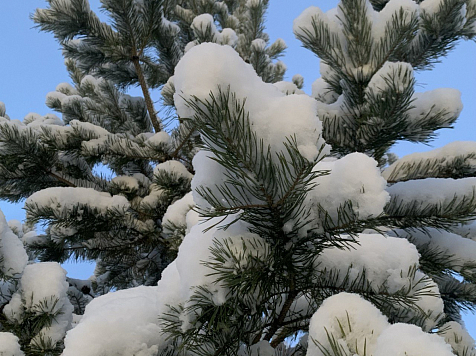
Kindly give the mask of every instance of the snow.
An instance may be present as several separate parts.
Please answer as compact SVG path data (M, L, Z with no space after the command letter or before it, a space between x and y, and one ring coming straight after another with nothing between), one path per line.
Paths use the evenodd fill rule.
M99 192L91 188L69 187L54 187L44 189L33 194L26 200L25 205L34 208L50 208L59 211L63 214L67 214L73 210L77 205L82 205L98 209L101 214L114 209L125 211L130 207L130 204L124 196L116 195L112 196L106 192Z
M440 88L420 93L415 93L412 98L412 108L407 112L410 118L410 122L417 126L430 112L434 114L440 112L444 113L443 117L447 122L460 114L463 108L463 105L461 99L461 93L459 90L450 88ZM446 125L449 126L450 122Z
M24 354L21 350L18 341L19 341L17 337L11 333L7 332L0 332L0 355L3 356L24 356Z
M129 191L139 190L139 182L136 178L129 176L117 176L111 180L111 183L115 184L119 186L123 189L125 188Z
M419 254L415 246L406 240L378 234L359 234L356 243L345 249L333 248L325 249L316 259L314 263L317 276L321 273L325 275L335 271L337 283L343 285L347 288L365 272L365 284L377 293L383 285L389 293L395 293L401 290L408 290L408 295L416 298L415 304L430 317L423 326L430 330L443 312L443 302L439 296L438 288L434 282L428 281L428 294L418 295L419 290L424 286L419 281L427 276L418 271L411 273L419 264ZM402 314L401 318L411 319L413 312L408 306L395 304L394 308L405 310L406 316Z
M341 30L341 26L340 22L337 17L336 9L332 9L325 13L318 7L312 6L302 12L301 15L296 18L293 23L293 31L296 36L308 37L307 32L314 33L313 25L317 24L321 21L326 25L327 25L332 32L337 33Z
M387 188L392 198L396 200L395 204L406 203L419 203L425 206L431 204L439 204L444 207L451 203L456 197L458 202L464 199L471 200L475 194L476 186L476 178L472 177L454 180L456 179L430 178L403 182L399 182Z
M378 338L376 348L373 356L454 356L451 350L451 346L445 343L443 338L437 335L423 332L420 328L414 325L398 323L392 325L384 330Z
M451 227L451 231L459 235L473 240L476 241L476 220L475 220L468 222L468 223L455 225Z
M212 226L222 219L213 219L207 222L193 226L189 234L187 234L179 248L179 252L176 261L177 269L180 276L180 280L181 292L185 300L189 298L192 292L191 287L198 286L204 286L210 288L212 293L214 302L218 305L222 305L227 299L227 289L223 286L215 283L216 276L211 276L209 268L203 265L203 261L209 260L210 254L210 249L213 245L214 240L218 241L222 241L227 238L241 241L241 237L250 235L247 230L247 224L240 221L234 224L225 231L215 227L205 232L203 230ZM223 222L232 221L233 217L229 217Z
M217 34L217 43L224 45L232 46L232 47L236 45L239 39L236 33L233 29L228 28L224 28L221 33Z
M306 205L313 207L316 216L319 213L318 204L327 211L334 222L337 223L338 215L338 209L348 200L352 201L352 205L353 211L357 214L359 219L365 219L371 217L380 215L389 199L389 195L385 190L386 186L386 182L381 176L375 160L362 153L352 153L340 159L332 161L324 160L318 163L313 169L315 172L322 171L329 171L328 175L321 176L315 179L313 183L318 185L309 192L306 198ZM319 223L316 219L315 224Z
M411 0L390 0L380 12L372 11L372 34L375 39L379 39L385 36L385 28L388 23L392 21L392 17L396 16L401 10L403 14L403 21L399 23L401 27L408 25L413 17L418 16L420 11L420 7L415 1Z
M317 104L312 98L302 95L291 95L287 96L279 91L274 85L264 83L256 73L251 65L244 62L232 48L209 43L205 43L191 49L181 60L176 68L174 80L176 91L174 98L178 115L182 117L193 117L195 112L187 106L186 100L196 97L201 100L208 100L211 92L217 94L219 86L224 90L229 87L231 92L235 93L238 100L246 99L245 108L250 114L250 121L259 138L263 138L265 145L270 145L273 151L284 151L284 143L287 138L295 134L299 150L307 160L314 160L318 154L318 148L324 141L318 138L322 130L322 126L316 115Z
M194 157L192 163L196 173L192 179L191 184L193 199L197 206L201 208L205 208L210 207L208 203L197 191L198 188L206 187L213 189L215 185L221 185L225 183L226 179L225 175L226 173L226 169L215 161L216 156L212 153L201 149ZM238 194L236 188L231 185L227 185L229 189L234 195ZM222 205L226 205L226 201L222 201ZM257 198L252 201L257 203Z
M150 193L142 199L141 204L144 209L147 206L154 208L155 207L160 203L160 200L164 193L164 190L157 188L155 184L151 184L150 189Z
M11 301L5 306L4 311L5 316L11 321L18 321L22 320L24 311L30 312L38 315L58 313L52 321L50 326L43 327L34 337L31 342L32 345L39 344L41 339L51 339L53 343L56 343L64 337L66 330L70 328L72 317L73 308L67 296L69 285L66 279L66 272L57 262L44 262L40 263L36 263L26 266L20 281L20 288L13 296Z
M343 283L347 274L349 275L349 284L365 271L365 276L369 283L377 292L379 287L386 284L389 292L393 293L405 286L408 286L411 281L408 271L413 267L419 265L419 254L415 246L404 239L389 237L377 234L359 234L356 240L357 243L348 248L343 249L335 248L330 248L326 249L319 255L314 263L317 273L327 273L331 270L339 271L339 283Z
M274 86L278 88L281 92L287 95L294 94L305 94L305 92L297 87L293 82L281 81L279 82L273 83Z
M424 0L420 5L421 10L425 12L426 14L430 15L434 15L438 13L440 8L444 5L445 1L446 0Z
M171 141L171 138L169 134L164 131L159 131L161 132L156 133L145 141L145 143L153 147L155 147L159 148L162 146L166 146L170 145Z
M391 91L391 88L397 88L398 92L403 92L408 86L412 85L413 73L413 69L410 64L402 62L386 62L373 76L366 89L366 93L369 94L377 95L382 92Z
M42 301L50 299L53 296L59 298L61 298L65 296L69 286L65 279L66 277L66 272L57 262L43 262L30 265L28 265L25 269L21 279L21 286L23 294L25 297L25 306L27 310L36 309L36 305L39 305ZM52 305L43 310L49 312L53 313L57 311L63 306L59 303L54 306Z
M228 223L234 220L237 216L230 216L224 221L218 218L192 226L179 248L178 255L174 263L168 266L158 285L160 293L161 306L160 314L168 310L162 303L168 303L174 305L182 304L186 307L190 303L189 298L194 294L195 288L200 286L206 288L210 291L212 300L215 305L223 305L229 297L229 289L221 283L216 283L216 276L210 275L210 269L204 265L204 261L209 261L211 255L210 248L214 246L215 242L227 243L230 249L236 253L243 255L243 260L236 264L235 260L224 261L226 266L235 269L238 274L241 268L246 268L247 262L265 258L269 250L267 245L262 238L248 232L248 225L241 221L236 222L226 230L220 229L213 225L220 223ZM183 331L190 328L195 317L194 313L183 312L180 316ZM251 244L258 248L250 248ZM247 258L253 255L253 259Z
M65 339L65 349L62 356L128 356L132 355L141 356L152 356L157 354L158 349L157 345L161 337L161 330L158 324L158 287L148 287L142 286L109 293L94 299L87 305L85 313L76 327L68 332Z
M302 87L304 84L304 78L303 76L299 74L295 74L292 78L292 82L298 87ZM284 40L283 42L284 46L285 46Z
M457 355L476 356L475 343L473 338L469 335L468 331L463 326L456 322L452 321L443 325L440 329L439 335L443 336L447 344L451 345L452 348L455 354Z
M238 40L238 37L236 33L233 29L227 28L223 29L221 33L217 29L212 15L205 13L195 17L192 22L191 27L197 37L200 38L204 36L201 34L208 34L209 30L213 38L213 41L219 44L224 45L235 46ZM187 47L186 53L189 49Z
M382 174L384 178L388 180L390 178L394 181L405 180L406 176L406 171L402 168L412 165L419 166L431 161L438 161L434 163L440 168L446 165L450 167L455 160L472 155L473 157L465 160L466 165L473 168L476 172L476 142L472 141L455 141L444 146L427 152L409 154L399 159L390 166L384 170Z
M216 34L218 31L214 22L213 16L207 13L196 16L193 20L191 26L192 30L197 33L203 33L208 29L210 29L212 34Z
M193 176L181 162L174 160L168 160L168 161L161 163L155 167L154 172L155 176L161 172L165 172L169 174L174 174L178 177L182 177L187 179L191 179Z
M252 50L257 52L261 52L265 51L266 45L266 41L260 38L256 38L258 39L254 39L251 43L251 48Z
M451 346L440 336L424 332L420 327L414 325L399 323L390 325L384 315L373 305L358 295L346 293L340 293L326 299L320 307L312 317L309 328L309 346L306 356L326 356L325 349L332 351L328 336L333 338L339 348L346 355L397 356L455 356L451 351ZM464 338L464 345L470 345L471 339Z
M8 277L18 277L23 271L28 262L28 256L19 237L12 231L8 225L4 215L0 210L0 272Z
M427 227L425 232L415 230L410 232L406 232L402 230L395 230L394 232L397 236L404 237L408 239L419 248L428 247L432 250L435 250L443 253L451 258L451 262L448 267L452 268L455 272L460 272L465 265L473 264L476 259L476 241L462 237L456 234L445 231Z
M24 116L23 123L26 125L33 121L37 120L41 118L41 114L31 112Z
M387 328L389 324L386 317L374 306L357 294L344 293L340 293L326 299L312 317L309 326L309 336L310 340L307 352L307 356L325 356L318 346L318 345L330 351L330 344L328 338L328 334L336 339L338 345L342 348L346 355L356 354L363 355L373 355L377 339L382 331Z
M172 228L174 226L187 226L186 217L189 211L193 208L195 204L193 200L193 196L191 192L180 199L176 201L172 204L168 206L167 210L163 217L162 222L164 229L164 233L168 234L173 233L173 231L168 228Z
M327 82L322 77L317 79L312 83L312 92L311 96L318 100L319 101L326 104L330 104L336 100L337 98L337 94L332 91L329 86ZM321 64L322 66L322 62L321 60Z
M43 125L55 125L62 126L65 124L64 123L59 117L54 114L49 113L51 114L47 114L44 116L37 116L35 120L28 123L26 127L33 127Z
M78 94L77 90L71 85L68 83L64 82L59 84L55 88L57 92L59 92L63 93L67 95L73 95Z

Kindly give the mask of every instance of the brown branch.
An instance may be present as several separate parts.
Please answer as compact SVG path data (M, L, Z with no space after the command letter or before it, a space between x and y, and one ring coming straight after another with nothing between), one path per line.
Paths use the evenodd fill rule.
M132 62L139 80L140 87L141 87L144 98L149 115L150 118L155 131L156 132L161 132L161 126L158 120L149 91L142 69L140 64L139 57L135 52L132 57Z
M52 172L48 172L48 176L49 175L54 178L70 187L78 187L75 184L56 174Z
M186 143L190 138L195 130L196 129L191 129L189 132L182 141L177 147L174 152L173 152L171 156L172 158L176 158L180 151Z
M270 328L264 337L263 340L269 341L280 327L284 320L295 299L298 294L298 290L291 289L283 306L279 315L272 323Z

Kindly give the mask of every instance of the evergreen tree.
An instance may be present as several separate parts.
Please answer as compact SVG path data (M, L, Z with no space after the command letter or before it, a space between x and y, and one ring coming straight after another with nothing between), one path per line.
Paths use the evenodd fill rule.
M184 122L168 132L163 131L164 123L158 117L151 98L151 90L164 86L174 72L174 68L186 49L207 40L234 46L255 65L266 81L281 80L285 70L281 62L274 61L283 51L286 45L280 40L268 47L269 38L263 31L264 13L268 3L231 2L227 3L204 2L142 1L103 1L102 8L109 16L110 24L102 23L84 0L69 1L49 1L49 8L37 10L32 18L42 30L52 32L61 44L73 85L63 83L47 96L47 105L62 114L61 119L53 115L30 115L22 121L5 120L0 130L0 139L4 147L1 153L0 167L1 197L10 201L19 201L26 198L27 217L31 223L42 222L46 227L45 234L29 244L29 249L37 254L40 260L62 262L69 258L95 260L97 264L95 287L98 291L144 284L155 285L163 269L174 259L183 234L183 226L163 218L170 204L189 193L193 170L191 162L199 139L194 129ZM132 85L140 86L144 98L130 97L123 90ZM172 100L166 93L173 89L168 84L163 89L166 104Z
M2 196L13 201L25 198L29 222L47 221L47 234L26 239L29 252L43 260L63 260L70 256L99 260L95 283L99 294L111 287L128 288L93 299L64 342L63 356L90 355L306 355L311 356L476 355L475 345L461 321L461 311L475 309L476 211L475 142L457 142L436 150L396 159L389 151L396 141L429 142L440 128L452 127L462 108L458 92L446 88L415 94L413 71L427 69L451 50L457 40L476 37L476 3L472 0L352 0L342 0L338 8L325 14L315 6L305 11L294 23L294 34L321 59L321 78L314 83L312 98L301 92L302 78L296 76L293 83L273 83L282 77L282 65L272 64L279 51L268 44L262 28L267 1L161 1L102 1L115 26L99 23L83 1L50 1L50 9L37 11L35 18L44 30L52 31L64 46L75 87L62 84L47 102L63 114L63 121L54 116L25 118L23 124L6 119L0 128ZM164 104L174 106L180 125L171 137L155 124L147 100L148 89L163 85ZM5 306L28 312L28 274L32 265L22 268L21 284ZM119 89L138 83L143 90L145 100L128 97ZM95 170L99 162L111 168L114 178L101 177ZM14 336L0 334L14 352L18 349ZM170 28L169 41L177 41L177 46L158 45ZM154 23L145 21L151 9L159 9ZM178 47L186 54L170 60ZM146 32L154 42L137 40ZM162 69L173 62L174 73ZM25 352L21 334L13 328ZM82 289L80 282L69 282Z

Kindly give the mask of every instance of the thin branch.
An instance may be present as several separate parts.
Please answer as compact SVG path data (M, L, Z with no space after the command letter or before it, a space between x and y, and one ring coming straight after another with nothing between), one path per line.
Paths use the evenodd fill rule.
M132 57L132 62L139 80L139 83L142 90L149 115L150 118L155 131L156 132L161 132L161 126L158 120L149 91L140 63L139 58L135 53Z

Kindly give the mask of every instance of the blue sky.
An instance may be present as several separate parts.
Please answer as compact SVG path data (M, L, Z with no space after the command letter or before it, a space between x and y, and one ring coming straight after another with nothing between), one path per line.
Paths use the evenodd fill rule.
M6 105L9 116L14 119L21 119L30 112L36 112L43 115L51 111L44 104L47 92L54 90L57 84L69 80L58 45L51 34L38 32L29 18L36 8L46 7L46 0L21 0L19 1L0 1L0 11L2 18L0 26L0 98ZM418 91L422 91L445 87L455 88L461 90L464 109L453 130L442 130L438 138L429 146L407 143L399 143L393 150L398 156L442 146L453 141L476 140L476 67L475 63L476 53L476 44L472 42L460 42L454 51L431 71L417 73ZM271 0L268 15L267 30L272 40L283 38L289 46L283 59L288 68L287 79L298 73L305 77L305 90L309 93L312 82L319 77L319 62L317 57L309 51L301 47L300 42L295 39L292 33L292 21L305 9L310 6L319 6L325 11L336 6L337 0ZM24 219L22 204L14 205L0 202L0 207L8 219ZM86 278L92 273L92 265L83 264L79 265L69 264L65 267L73 277ZM476 316L467 316L466 321L472 334L476 337ZM99 7L99 0L90 1L92 9Z

